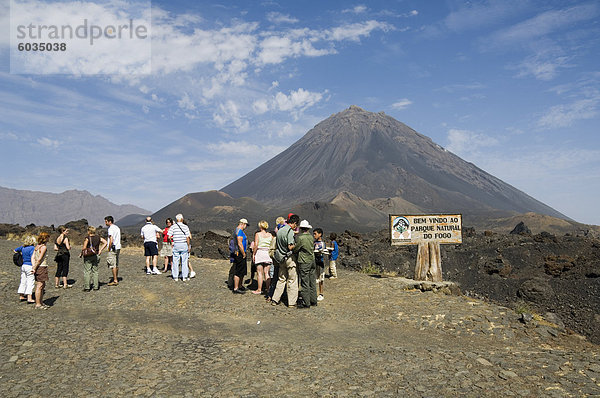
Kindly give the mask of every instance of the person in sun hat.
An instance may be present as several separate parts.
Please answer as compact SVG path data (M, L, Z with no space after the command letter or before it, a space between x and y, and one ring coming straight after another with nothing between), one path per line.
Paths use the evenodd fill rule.
M297 302L298 294L297 272L296 265L292 252L295 245L294 234L294 229L298 226L299 220L299 215L292 214L287 221L286 225L282 228L278 230L276 238L276 248L274 254L274 259L277 263L279 268L279 274L277 284L271 300L271 305L278 305L285 288L287 287L288 306L295 306Z
M317 297L315 273L314 238L309 232L312 227L307 220L302 220L299 225L300 232L295 236L295 245L293 249L293 253L297 258L297 265L300 281L302 301L298 299L297 308L308 308L312 305L317 306Z

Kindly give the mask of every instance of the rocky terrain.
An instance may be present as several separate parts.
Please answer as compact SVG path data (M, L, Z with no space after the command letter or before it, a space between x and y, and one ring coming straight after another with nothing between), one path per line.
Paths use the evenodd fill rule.
M404 278L378 277L341 268L338 279L325 281L325 300L308 310L268 305L260 295L233 295L225 286L229 264L227 260L191 258L198 276L189 282L174 282L164 275L148 276L142 272L143 257L140 248L126 248L121 255L121 283L116 287L106 286L110 274L102 258L100 291L82 292L81 260L73 258L69 280L75 288L64 290L48 286L44 302L51 307L45 311L17 301L18 269L10 263L10 254L15 242L0 240L0 293L3 304L0 320L0 396L137 396L160 397L238 396L249 397L286 396L360 397L487 396L549 397L596 396L600 393L600 348L552 322L537 316L524 322L514 310L472 297L449 295L450 289L420 291Z
M462 245L442 245L442 266L444 280L454 281L466 295L492 301L526 313L547 315L571 330L586 336L593 342L600 344L600 330L597 326L600 321L600 242L595 231L582 231L580 235L554 235L544 231L533 235L525 224L519 224L521 228L509 233L501 233L464 228ZM384 230L379 232L363 234L350 231L340 234L341 267L370 274L413 278L417 252L416 246L391 246L388 231ZM208 259L228 259L228 241L232 230L213 230L202 232L192 230L193 238L192 251L196 257ZM0 238L20 241L25 234L37 234L43 230L51 233L51 242L57 233L48 227L32 227L24 228L17 225L0 224ZM66 224L71 228L71 239L74 244L81 244L86 234L87 223L85 219ZM142 243L137 228L122 230L123 247L140 247ZM247 230L248 236L254 236L254 227ZM106 229L101 229L98 234L105 237Z
M471 296L487 299L522 311L542 314L553 313L566 327L585 335L595 342L600 342L600 240L592 234L578 236L572 235L558 236L545 232L533 234L522 223L520 233L504 234L467 228L463 230L463 243L459 245L441 245L443 279L456 282L465 293ZM367 270L372 273L390 273L401 276L413 277L417 251L417 246L404 246L390 247L389 231L363 235L347 231L341 236L340 244L343 255L342 267L357 270Z

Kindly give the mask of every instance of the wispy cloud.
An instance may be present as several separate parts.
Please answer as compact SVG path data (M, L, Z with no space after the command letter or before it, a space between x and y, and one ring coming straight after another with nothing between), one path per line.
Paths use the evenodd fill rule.
M391 107L398 110L402 110L407 108L408 106L412 104L412 103L413 102L406 98L404 98L392 104Z
M537 125L544 129L567 127L580 120L591 119L595 117L599 114L599 106L600 98L589 98L575 101L571 103L553 106L538 120Z
M368 8L364 5L356 5L354 7L342 10L342 13L347 13L360 14L366 12Z
M444 26L449 30L458 32L471 30L500 23L509 17L513 16L529 6L529 1L517 0L491 0L480 2L467 2L458 9L450 13L444 20Z
M275 24L282 24L286 23L293 24L298 22L300 21L296 18L290 16L290 15L279 13L281 12L271 12L267 13L267 20Z
M516 65L510 65L506 67L509 69L514 69L518 70L517 77L527 77L532 76L537 79L546 81L554 79L559 73L561 69L570 68L576 66L569 62L571 57L567 56L563 50L559 46L550 44L550 45L535 49L533 54L527 57Z
M595 3L587 3L564 9L547 11L536 16L514 25L496 32L489 37L483 40L482 46L486 48L490 48L490 46L511 46L515 44L523 45L554 32L576 24L583 21L587 21L596 18L600 11L600 6Z
M496 146L499 142L496 138L488 136L487 135L467 130L455 129L450 129L447 134L447 139L448 143L446 149L460 156L469 157L478 152L482 148Z
M433 90L435 91L443 91L448 93L452 93L464 91L485 89L486 87L485 85L479 82L475 82L471 83L467 83L461 84L462 83L453 84L449 84Z

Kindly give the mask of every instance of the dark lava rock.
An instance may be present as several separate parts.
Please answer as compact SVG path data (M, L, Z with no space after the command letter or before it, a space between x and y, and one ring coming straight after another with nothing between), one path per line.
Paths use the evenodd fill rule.
M536 303L541 304L549 302L554 301L555 295L552 287L547 279L536 277L523 282L518 290L518 296L528 301Z
M548 256L544 259L545 261L544 265L545 273L552 276L557 277L561 275L564 272L568 271L574 267L575 267L575 261L572 257L565 255L552 256Z
M531 230L523 223L525 222L519 222L510 233L511 234L524 235L531 235Z

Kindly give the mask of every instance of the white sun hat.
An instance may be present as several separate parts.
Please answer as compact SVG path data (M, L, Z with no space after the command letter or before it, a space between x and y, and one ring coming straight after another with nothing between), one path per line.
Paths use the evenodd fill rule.
M304 228L311 229L312 227L307 220L302 220L299 225L299 228Z

